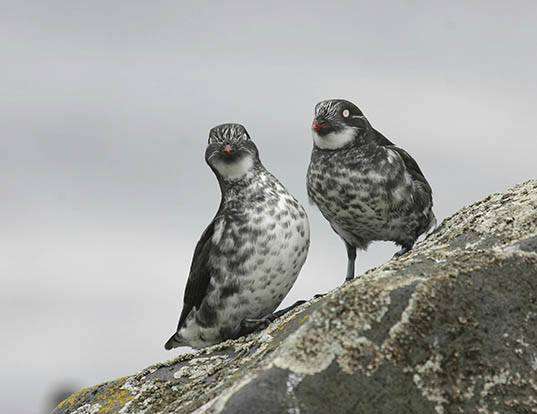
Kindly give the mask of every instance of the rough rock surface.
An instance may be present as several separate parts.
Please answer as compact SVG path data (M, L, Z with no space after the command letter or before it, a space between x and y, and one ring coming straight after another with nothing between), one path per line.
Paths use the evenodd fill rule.
M537 413L537 181L533 180L499 194L494 194L456 213L410 253L369 272L323 297L300 307L262 332L215 346L146 368L138 374L79 391L60 404L53 413L95 414L100 413L338 413Z

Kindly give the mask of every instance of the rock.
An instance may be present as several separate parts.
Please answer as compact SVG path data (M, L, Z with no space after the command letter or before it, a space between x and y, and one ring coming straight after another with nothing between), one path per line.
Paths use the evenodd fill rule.
M500 194L494 194L456 213L410 253L372 270L321 298L301 306L260 333L180 356L174 360L149 367L135 375L79 391L61 403L54 413L256 413L390 413L537 413L537 181L532 180Z

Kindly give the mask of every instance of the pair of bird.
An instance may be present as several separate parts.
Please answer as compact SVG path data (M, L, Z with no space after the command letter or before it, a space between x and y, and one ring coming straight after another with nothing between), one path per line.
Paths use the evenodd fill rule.
M305 209L261 163L258 150L243 126L238 124L224 124L211 129L205 159L217 177L222 195L219 209L196 246L185 291L183 307L176 332L164 345L167 350L183 345L199 348L247 334L270 322L296 305L273 313L292 287L306 258L309 246L309 225ZM313 147L307 178L308 195L344 242L348 258L346 281L354 278L356 249L366 249L370 241L381 240L392 241L401 246L400 255L410 250L419 236L435 226L436 221L432 209L432 190L415 160L404 150L398 147L372 127L358 107L346 100L334 99L316 104L312 127Z

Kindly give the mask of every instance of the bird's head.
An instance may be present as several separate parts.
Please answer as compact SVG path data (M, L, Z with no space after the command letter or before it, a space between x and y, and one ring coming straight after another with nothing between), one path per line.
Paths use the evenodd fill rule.
M312 125L312 133L315 146L322 149L334 150L345 147L369 130L370 126L367 120L359 108L351 102L341 99L333 99L320 102L316 105L314 119Z
M237 124L229 123L217 126L211 129L209 134L208 145L205 155L206 161L216 174L223 179L227 181L231 181L240 179L253 170L255 166L259 161L259 157L257 147L251 140L244 126Z

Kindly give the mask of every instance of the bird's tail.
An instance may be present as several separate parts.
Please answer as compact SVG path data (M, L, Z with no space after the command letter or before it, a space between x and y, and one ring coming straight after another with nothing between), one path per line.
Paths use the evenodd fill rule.
M432 210L433 209L431 209L429 217L430 219L427 230L425 232L426 235L428 235L435 231L435 230L437 226L437 220Z
M437 229L437 220L431 208L428 212L424 212L425 215L427 220L421 228L420 230L420 234L417 240L422 241L424 240Z
M184 338L177 332L171 336L165 344L164 346L166 350L170 350L177 347L186 345L184 344Z

